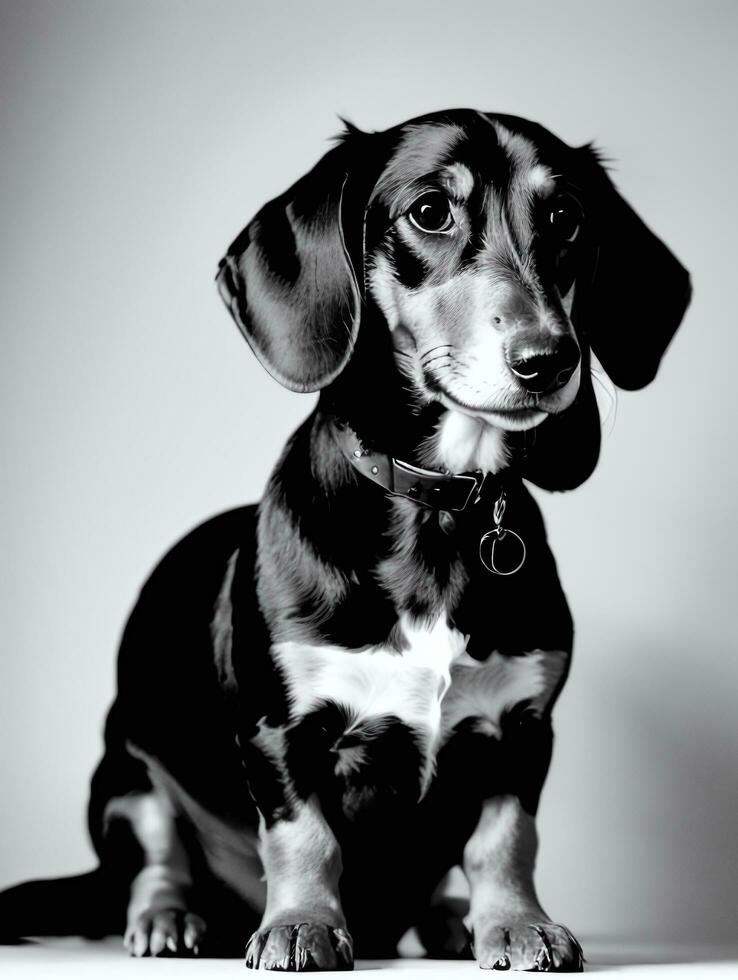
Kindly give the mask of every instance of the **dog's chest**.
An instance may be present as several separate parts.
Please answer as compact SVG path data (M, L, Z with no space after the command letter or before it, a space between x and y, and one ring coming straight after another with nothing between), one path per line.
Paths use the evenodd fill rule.
M399 722L425 736L431 744L440 732L441 704L451 681L451 664L465 651L466 639L440 617L432 624L412 621L409 617L402 617L399 624L404 638L403 650L381 645L354 651L331 645L306 645L295 641L276 644L273 651L287 684L292 720L301 718L328 702L340 707L345 712L347 731L360 729L364 725L382 720Z
M566 656L563 652L535 650L512 658L495 652L482 662L466 654L466 638L441 616L432 624L401 617L400 625L406 646L400 651L381 646L355 651L333 646L286 642L275 645L274 654L287 684L291 718L295 722L328 705L336 706L344 717L343 736L379 737L397 726L404 726L412 732L421 754L421 786L425 788L433 770L436 751L451 735L458 724L468 718L476 719L478 729L492 736L500 736L502 715L517 703L526 702L535 710L543 710L553 693L565 667Z

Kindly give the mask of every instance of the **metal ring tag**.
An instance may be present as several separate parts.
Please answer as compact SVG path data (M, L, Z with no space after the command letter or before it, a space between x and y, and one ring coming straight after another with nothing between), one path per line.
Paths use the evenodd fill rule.
M526 559L526 547L522 538L515 532L498 525L483 535L479 545L479 556L482 563L488 571L496 575L507 576L514 574L520 570Z

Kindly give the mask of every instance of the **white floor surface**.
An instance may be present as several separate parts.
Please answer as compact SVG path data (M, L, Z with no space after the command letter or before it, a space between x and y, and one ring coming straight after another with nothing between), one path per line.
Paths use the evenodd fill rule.
M120 978L168 980L216 980L220 978L244 978L246 974L239 960L132 959L125 954L118 939L90 942L76 938L34 940L19 946L0 946L0 978L73 978L77 980L116 980ZM630 980L642 977L648 980L667 980L671 978L734 978L738 979L738 943L733 947L671 947L641 946L628 948L589 943L586 948L588 960L585 971L602 975L623 976ZM424 972L424 980L471 979L479 976L478 968L473 962L443 961L406 958L390 961L358 961L356 971L371 971L377 980L391 973L393 980L401 980L402 973Z

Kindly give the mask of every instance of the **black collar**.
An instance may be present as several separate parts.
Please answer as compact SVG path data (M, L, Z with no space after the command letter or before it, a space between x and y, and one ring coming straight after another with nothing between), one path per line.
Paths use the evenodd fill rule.
M502 480L499 475L485 474L480 471L471 472L457 475L421 468L382 453L376 452L365 447L355 432L348 425L337 423L336 430L339 445L345 456L357 471L393 495L401 496L423 505L442 511L461 512L484 497L495 498L502 492Z

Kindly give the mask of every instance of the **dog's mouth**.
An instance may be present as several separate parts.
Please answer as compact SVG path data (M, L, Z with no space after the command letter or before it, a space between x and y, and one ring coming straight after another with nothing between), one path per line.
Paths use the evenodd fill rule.
M499 407L486 405L476 406L469 404L450 393L436 382L434 386L434 395L445 407L475 417L488 424L510 431L524 431L540 424L550 413L537 405L527 405Z

